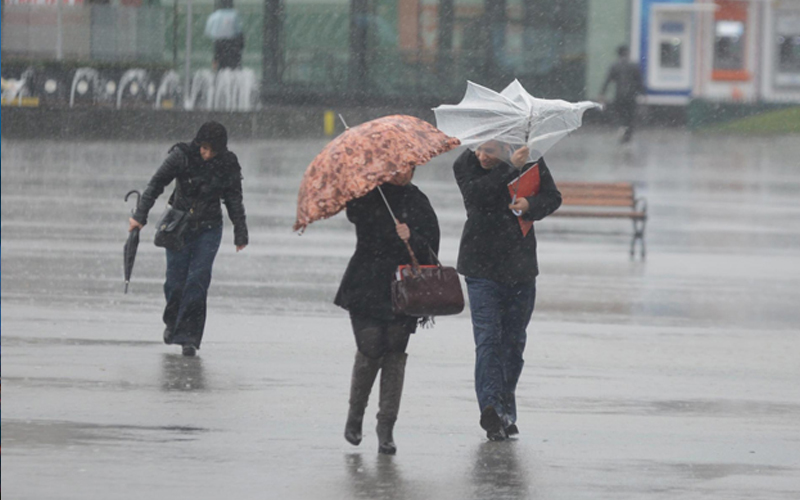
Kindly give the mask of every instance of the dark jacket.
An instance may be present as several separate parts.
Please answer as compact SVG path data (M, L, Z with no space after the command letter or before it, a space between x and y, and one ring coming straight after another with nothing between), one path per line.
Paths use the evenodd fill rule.
M352 313L387 320L395 319L392 309L390 286L398 265L410 264L410 257L403 241L398 237L394 222L377 189L364 196L348 202L346 211L348 219L356 226L357 243L356 248L343 277L334 303ZM382 188L395 215L400 222L408 225L411 233L410 245L421 264L433 264L428 247L438 254L440 237L437 217L427 197L414 185L400 186L385 183Z
M610 68L601 90L601 95L604 95L611 82L615 83L615 101L635 101L638 94L643 93L645 89L644 88L639 67L636 63L625 60L619 60L610 67Z
M214 42L214 58L216 61L219 69L237 69L241 67L242 53L245 45L243 33L229 39L219 39Z
M175 189L170 199L170 203L175 209L189 211L189 229L222 226L222 217L220 201L224 200L230 218L234 226L234 245L246 245L249 240L243 203L241 167L235 154L226 150L208 161L204 161L199 155L199 145L180 143L171 149L167 158L151 179L141 198L133 218L143 225L147 223L148 214L158 196L162 194L166 186L176 178Z
M468 149L454 163L454 174L464 200L467 216L461 239L458 261L458 272L468 277L488 279L506 284L528 283L534 281L538 273L535 233L533 227L524 238L517 219L508 207L511 201L508 184L519 175L519 171L507 163L501 163L490 170L483 169L474 153ZM527 198L531 208L522 217L527 220L540 220L552 213L561 205L561 195L544 161L541 157L538 161L540 176L540 190L538 194ZM528 164L523 168L528 168L533 164Z

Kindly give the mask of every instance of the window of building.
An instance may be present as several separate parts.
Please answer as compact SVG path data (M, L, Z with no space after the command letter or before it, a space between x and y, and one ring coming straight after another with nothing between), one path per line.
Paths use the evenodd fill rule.
M732 81L746 81L751 79L746 62L747 23L749 3L741 0L716 0L717 8L714 15L714 23L713 28L714 38L712 68L712 76L713 80Z
M663 40L660 45L660 68L673 69L681 68L682 64L681 57L682 41L678 38L672 38L674 39Z
M744 59L745 43L744 36L745 26L742 21L721 20L715 23L715 34L713 68L716 70L744 70Z
M776 26L776 61L775 78L777 86L788 87L800 87L800 11L786 10L779 10L775 12Z

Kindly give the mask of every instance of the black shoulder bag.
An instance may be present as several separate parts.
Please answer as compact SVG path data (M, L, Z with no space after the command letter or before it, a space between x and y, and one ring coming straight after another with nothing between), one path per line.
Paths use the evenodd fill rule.
M188 215L186 211L176 209L171 205L174 194L171 198L160 218L156 228L154 243L158 247L162 247L174 251L180 251L184 245L184 235L188 222Z

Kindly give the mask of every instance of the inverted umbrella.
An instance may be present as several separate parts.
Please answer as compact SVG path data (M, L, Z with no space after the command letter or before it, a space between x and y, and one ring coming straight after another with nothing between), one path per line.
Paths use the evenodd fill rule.
M458 105L441 105L434 109L437 127L445 133L459 139L462 144L471 148L491 140L496 140L520 147L526 144L530 150L529 160L535 160L541 157L557 142L581 126L583 113L588 109L603 107L598 103L587 101L572 103L566 101L535 98L524 89L517 79L499 93L469 81L465 96Z
M446 135L421 119L404 115L392 115L373 120L348 129L328 144L307 167L299 189L296 221L293 229L302 232L308 224L334 215L344 209L348 201L365 195L376 187L390 180L400 173L405 173L437 156L458 146L459 140Z
M128 238L125 244L123 253L124 257L124 272L125 286L124 293L127 294L129 284L138 246L139 242L139 238L140 228L137 227L129 232ZM135 190L132 190L126 194L124 199L127 203L130 194L137 194L137 207L141 195L139 191ZM132 214L135 212L132 209Z
M205 36L214 40L234 38L243 32L243 24L236 9L218 9L211 14L207 20L204 32Z

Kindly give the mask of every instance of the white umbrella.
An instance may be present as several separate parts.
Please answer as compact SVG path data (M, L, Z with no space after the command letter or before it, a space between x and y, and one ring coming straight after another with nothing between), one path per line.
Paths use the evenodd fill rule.
M491 140L497 140L518 147L527 145L530 150L529 159L533 161L541 157L554 145L564 137L581 126L583 112L591 108L602 108L600 104L589 101L571 103L566 101L535 98L524 89L517 79L499 93L469 81L464 98L458 105L441 105L434 109L437 127L446 134L460 139L462 144L472 148Z
M243 24L236 9L218 9L211 14L207 20L204 32L205 36L214 40L234 38L243 32Z

